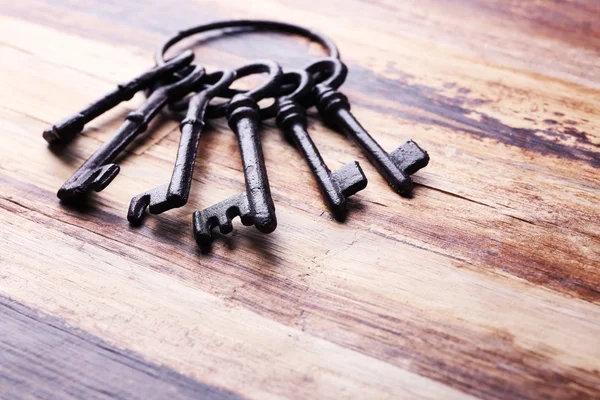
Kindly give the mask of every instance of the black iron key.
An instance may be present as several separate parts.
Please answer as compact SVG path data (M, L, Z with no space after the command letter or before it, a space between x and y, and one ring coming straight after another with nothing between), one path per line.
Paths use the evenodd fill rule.
M158 87L148 98L142 106L127 116L125 121L110 139L101 146L65 183L59 190L57 194L62 201L77 201L84 197L90 190L101 191L119 174L120 167L112 162L126 147L138 135L146 130L148 124L169 101L182 97L189 92L204 74L204 68L197 67L189 75L175 83L165 86Z
M388 154L362 126L350 112L350 104L346 96L336 90L336 86L331 84L333 76L316 86L314 94L317 108L321 116L327 121L331 123L357 142L372 163L398 194L409 196L412 190L412 180L409 176L427 165L429 161L429 155L412 140L407 141L395 150ZM329 67L345 74L346 68L338 59L326 59L329 61L321 61L306 68L311 73L319 72L325 63L330 63L333 67Z
M118 87L101 98L90 104L82 110L64 119L43 132L43 137L48 143L67 142L82 131L85 125L97 117L116 106L122 102L129 100L139 91L149 88L152 84L177 71L189 65L195 57L192 51L188 50L161 66L154 67L124 84L119 84Z
M286 137L292 139L298 149L306 159L324 197L327 205L337 220L344 221L346 214L346 198L365 188L368 182L358 162L354 161L332 173L327 166L307 131L307 125L306 110L295 101L305 96L307 91L312 90L312 80L307 71L301 71L291 71L284 74L283 79L284 83L294 80L297 88L293 93L280 97L276 101L278 111L277 118L277 124Z
M181 136L177 156L170 183L155 188L135 196L131 201L127 217L130 222L136 224L141 223L146 209L152 214L159 214L171 209L181 207L187 203L191 186L198 146L201 134L205 124L205 115L209 102L232 83L235 78L235 71L221 71L205 76L199 83L216 81L216 83L205 86L189 100L189 104L186 116L180 124Z
M257 101L275 95L281 76L281 67L272 61L263 61L244 66L236 71L239 78L255 73L269 72L269 78L260 86L244 94L239 94L233 97L227 109L228 124L237 136L242 159L246 190L223 201L201 211L196 211L193 216L194 232L195 238L199 245L204 245L210 242L212 238L212 230L219 225L220 233L227 234L233 230L232 219L239 215L244 226L254 225L261 233L271 233L276 229L277 223L274 204L272 198L259 135L260 113Z
M231 220L239 215L244 226L254 225L261 233L271 233L276 229L277 223L274 204L272 199L258 130L260 121L259 109L255 101L249 97L240 94L233 97L228 113L228 121L231 128L237 135L242 158L246 187L246 191L239 194L201 211L195 211L193 218L195 239L200 244L207 244L212 238L211 230L218 225L222 234L230 233L233 229Z

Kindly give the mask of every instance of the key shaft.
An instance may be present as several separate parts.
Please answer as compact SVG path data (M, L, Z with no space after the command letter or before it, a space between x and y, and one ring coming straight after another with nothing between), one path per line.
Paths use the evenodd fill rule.
M158 66L151 69L123 84L119 84L116 88L99 99L93 102L81 110L67 117L43 132L44 139L49 143L67 142L82 131L86 124L116 106L122 102L130 100L137 92L149 88L152 84L174 72L179 70L189 65L194 58L194 54L189 50L172 59L162 66Z
M247 97L242 95L234 97L231 104L228 119L230 127L237 134L245 176L246 190L250 208L254 216L254 224L258 230L264 233L272 232L276 227L275 210L273 201L271 196L270 187L266 170L259 132L260 117L258 108L255 102Z
M142 222L147 207L151 214L159 214L171 209L181 207L187 203L191 187L200 138L205 124L205 115L209 102L231 83L235 77L235 73L231 71L222 71L208 75L207 79L218 79L215 84L207 86L189 99L187 114L180 124L181 135L177 155L170 182L140 194L131 199L127 219L134 224L138 224Z
M182 97L189 88L202 77L204 70L198 66L195 71L179 82L166 86L159 87L151 94L143 105L135 111L128 114L125 121L118 129L113 136L100 147L67 181L58 191L57 196L64 201L75 201L80 199L91 190L102 191L119 173L120 167L113 163L116 158L138 135L146 130L149 123L168 102L172 98Z
M259 133L260 118L259 109L255 100L245 95L240 94L233 98L228 109L228 124L237 137L241 155L245 180L246 191L233 196L204 210L195 212L193 218L195 239L202 246L212 241L212 229L219 226L221 233L230 233L233 229L231 220L238 215L245 226L254 225L261 233L271 233L277 228L277 222L275 208L272 198Z
M365 188L368 180L357 162L350 163L332 174L310 136L307 130L306 110L290 99L279 99L277 103L278 109L277 124L287 138L291 138L296 146L307 162L315 178L327 205L337 220L343 221L346 216L346 198Z
M316 90L317 107L321 116L356 141L371 162L396 192L405 196L411 195L412 187L412 180L409 175L428 165L429 159L428 153L418 147L415 142L410 141L412 149L416 146L418 152L409 154L412 158L403 162L402 156L405 152L398 149L391 153L397 153L398 157L394 157L386 152L358 121L352 114L350 110L350 104L346 96L326 85L317 85Z

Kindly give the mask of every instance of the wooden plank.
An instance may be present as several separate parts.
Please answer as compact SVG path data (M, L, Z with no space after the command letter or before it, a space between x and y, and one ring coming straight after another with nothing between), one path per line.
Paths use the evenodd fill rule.
M129 247L78 227L73 232L67 223L62 233L50 227L57 221L34 212L34 221L23 219L23 208L13 204L22 210L16 212L3 206L0 212L7 229L2 232L2 254L6 254L4 246L11 248L12 264L8 263L3 271L6 284L3 288L10 295L26 299L31 305L63 315L61 310L77 298L81 309L73 316L77 325L91 332L100 330L105 338L163 364L176 366L177 370L215 386L225 387L249 397L266 398L294 396L300 398L316 393L322 398L337 398L342 394L353 397L364 395L370 398L398 398L410 387L408 394L415 398L465 398L469 397L447 387L354 350L303 332L235 304L237 289L244 295L245 290L233 288L228 297L212 295L195 287L194 282L173 278L148 268L131 268L142 260L126 257ZM80 247L83 252L66 255L61 259L50 257L46 250L30 253L27 248L46 249L64 246ZM153 257L143 262L148 266L178 268L175 264ZM19 226L34 230L37 235L21 236ZM265 277L264 289L275 289L273 280ZM9 265L26 266L25 275ZM195 279L208 283L211 277L199 275ZM64 268L64 259L72 261Z
M37 312L5 297L0 297L0 338L0 351L2 355L0 366L0 397L4 399L15 398L40 398L49 399L70 398L103 399L125 398L130 399L188 399L193 398L216 399L242 399L237 395L199 382L181 375L169 368L149 363L137 354L116 348L94 336L69 326L59 319Z
M195 258L193 240L176 228L177 220L142 229L135 240L121 217L90 208L84 214L59 207L49 207L55 195L9 181L2 185L16 190L8 207L9 212L31 219L36 225L25 226L23 221L15 221L12 225L36 231L39 242L24 243L18 229L6 232L7 249L21 248L15 267L5 271L11 278L6 287L12 295L35 302L36 306L56 312L68 306L71 296L88 303L90 290L99 291L103 296L76 312L76 323L148 356L186 371L194 376L211 356L193 353L195 365L182 364L178 351L189 355L191 343L203 343L212 331L224 331L221 326L207 325L208 331L197 334L198 325L207 326L206 315L190 320L188 315L164 311L167 304L146 307L123 299L133 297L134 282L146 293L166 293L164 288L155 288L139 275L139 264L179 278L185 284L214 293L225 301L225 311L235 303L292 328L301 328L304 335L321 337L357 351L474 393L490 393L500 386L520 395L543 388L534 384L539 381L548 394L564 393L567 387L574 388L573 394L589 392L597 384L595 372L585 373L586 368L596 368L596 331L597 308L578 301L570 301L509 279L503 284L496 276L485 278L466 269L448 269L452 264L469 266L397 243L394 248L406 260L400 264L393 254L378 257L376 280L366 272L368 248L384 248L389 238L359 237L341 227L333 230L330 239L323 235L307 250L303 231L297 232L295 238L264 240L251 232L238 234L236 249L246 247L247 262L241 265L229 261L231 246L218 247L210 258ZM192 295L179 284L163 282L176 297L170 301L172 307L216 312L216 304L180 305L182 299ZM30 254L28 249L61 248L76 248L68 273L61 258L48 265L45 254ZM323 254L339 240L346 244L343 251L331 252L324 259L293 260L303 248L311 254ZM234 369L221 371L226 376L233 375L245 394L252 395L254 379L241 380L234 363ZM80 271L81 265L100 266L89 260L101 260L106 271L84 283L87 274ZM122 273L114 270L115 262L134 274L117 285L109 277ZM107 287L121 287L119 298L109 304L122 304L123 309L112 309L103 302L116 295L105 292ZM153 340L161 340L160 347L138 342L150 324ZM227 337L232 337L235 321L248 321L249 316L234 315L226 325ZM303 219L294 223L309 232L319 229L314 221ZM43 279L42 288L50 285L44 295L37 284L24 291L33 276ZM57 231L75 239L80 244L55 242ZM274 345L276 335L256 346L264 351ZM65 290L65 300L54 304L56 290ZM252 324L252 330L261 338L263 322ZM473 362L477 364L476 388L472 383ZM182 344L189 335L203 339ZM241 332L238 340L247 342L247 332ZM438 369L442 360L453 368ZM45 218L36 211L43 209L52 219ZM555 304L561 304L560 314L552 310ZM125 321L118 315L138 315ZM241 353L225 351L237 360ZM540 349L553 356L540 358ZM504 366L498 375L499 354ZM263 381L258 381L263 390L271 388ZM369 375L370 382L381 384L378 379ZM147 295L141 294L138 301L148 301ZM568 326L568 330L555 329L557 325ZM81 225L84 230L71 228L72 224ZM222 384L230 388L232 383L226 379ZM265 359L246 353L250 359ZM91 237L89 228L100 235ZM554 381L555 373L562 377L560 381Z
M248 11L246 2L172 2L144 8L137 2L28 1L0 4L0 56L11 63L0 64L0 218L4 228L0 235L0 292L98 336L120 349L131 349L153 363L249 398L416 398L595 397L600 391L599 353L600 223L599 143L598 46L593 25L583 26L599 16L595 3L581 0L564 7L555 2L381 1L368 8L361 1L321 3L318 13L309 3L260 0ZM417 174L414 198L398 198L354 147L313 120L310 128L328 163L334 168L358 158L370 179L369 187L353 198L349 220L342 226L328 217L306 165L267 121L263 141L280 223L274 235L264 236L240 226L231 237L219 237L210 255L200 254L191 236L190 214L244 188L236 141L219 120L202 139L192 198L186 207L149 219L145 226L132 230L123 219L131 196L167 181L177 146L176 123L164 121L122 161L123 171L112 185L81 209L66 208L57 202L53 193L116 127L132 103L100 119L68 148L49 151L39 134L47 125L148 66L154 44L182 26L233 16L287 19L322 30L338 42L351 71L345 87L356 114L389 151L410 136L432 154L432 164ZM252 46L239 37L207 43L198 54L209 69L235 65L258 56L275 58L287 65L304 65L305 42L252 34ZM568 54L557 62L554 54Z

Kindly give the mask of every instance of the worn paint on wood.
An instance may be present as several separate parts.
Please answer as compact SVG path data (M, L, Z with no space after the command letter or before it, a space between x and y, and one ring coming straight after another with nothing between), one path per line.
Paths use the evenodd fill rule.
M600 6L592 0L555 1L397 0L308 2L259 0L248 10L248 2L162 1L149 8L144 2L28 0L0 3L0 148L0 292L110 342L115 348L137 352L146 359L204 383L250 398L507 398L593 398L600 394L600 183L600 83L600 42L597 34ZM130 197L168 180L177 147L177 123L163 120L122 159L122 172L108 188L78 210L59 205L54 194L65 179L106 139L141 98L95 121L69 148L49 150L41 137L42 129L149 66L155 45L180 28L229 17L275 18L307 24L336 40L351 71L343 90L352 101L354 113L388 151L411 137L431 153L431 164L413 176L417 185L412 199L397 197L351 143L313 118L309 129L332 170L357 158L370 179L368 188L351 198L347 223L337 224L328 214L307 166L269 121L265 125L263 147L279 220L278 230L267 237L237 223L234 235L219 238L209 256L198 251L191 234L191 214L243 189L243 177L235 139L222 121L215 121L201 141L194 186L187 207L149 218L143 227L131 229L125 219ZM253 58L273 57L286 65L301 66L308 61L306 41L272 35L252 35L205 42L196 55L210 69L235 66Z

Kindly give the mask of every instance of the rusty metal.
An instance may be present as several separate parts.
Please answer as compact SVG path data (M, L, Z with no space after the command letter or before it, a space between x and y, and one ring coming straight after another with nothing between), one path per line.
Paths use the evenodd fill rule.
M164 42L158 49L155 54L155 61L158 66L163 65L167 62L166 56L170 49L183 40L195 35L216 31L223 33L240 32L272 32L284 34L300 36L320 45L327 54L327 56L336 59L340 58L340 53L335 43L325 36L315 31L296 25L277 21L261 20L229 20L205 24L180 31L175 35ZM227 104L221 104L217 106L210 105L207 110L207 118L213 118L225 117ZM260 110L262 120L274 117L277 111L274 104L272 106ZM186 105L185 101L169 104L169 108L175 115L185 109ZM225 92L225 97L231 98L238 94L244 93L244 91L230 89ZM208 38L211 39L218 39L220 35Z
M216 30L222 32L234 30L248 29L252 31L268 31L301 36L320 44L324 49L329 57L339 59L340 55L338 48L330 39L319 33L297 25L275 21L263 20L231 20L227 21L222 21L201 25L180 31L161 45L155 54L155 61L158 66L162 65L166 62L165 56L169 49L181 41L191 36Z
M133 140L138 135L146 130L149 123L169 101L186 95L194 86L204 74L204 68L196 67L193 72L183 79L169 85L159 87L151 94L143 105L135 111L128 114L125 121L110 139L101 146L67 181L59 190L57 194L60 199L65 202L81 200L90 190L101 191L119 174L120 167L112 162Z
M67 142L82 131L87 123L123 102L131 99L137 92L147 89L153 84L176 71L181 69L190 64L194 58L194 55L189 49L176 57L161 65L153 68L134 78L128 82L123 84L119 84L118 87L101 98L90 104L80 111L71 115L44 131L43 136L46 141L52 144L62 142Z
M204 77L201 82L215 80L217 82L204 87L190 98L187 114L180 124L181 136L177 156L170 183L155 188L135 196L131 201L127 217L132 224L141 224L146 208L152 214L159 214L171 209L181 207L186 204L189 196L200 137L205 124L205 113L210 101L233 82L236 76L235 72L226 70L213 73Z
M409 196L412 191L412 180L409 176L427 165L429 161L429 155L412 140L406 142L391 153L387 153L356 119L350 111L351 106L346 96L336 90L333 76L316 85L314 94L317 108L322 118L355 140L371 162L396 192L404 196ZM339 59L331 58L327 60L321 60L306 69L310 72L322 70L322 64L327 63L331 64L331 69L345 75L347 70L344 64Z
M237 137L242 159L246 190L204 210L195 212L193 216L194 232L196 241L201 245L205 245L212 240L212 229L218 226L221 233L226 234L233 230L232 219L239 215L244 226L254 225L261 233L271 233L276 229L277 223L274 204L272 198L260 140L259 129L261 121L257 102L265 98L274 96L278 91L282 73L280 66L272 61L259 61L244 66L236 70L238 79L252 74L268 72L269 76L261 85L243 94L235 95L228 105L227 112L228 124Z
M358 162L353 161L332 173L308 133L306 110L315 105L323 120L355 141L378 171L400 195L409 196L412 189L411 175L428 164L430 156L411 139L388 154L354 117L347 97L338 91L347 76L347 67L341 62L338 48L328 38L300 26L279 22L255 20L239 20L211 23L181 31L161 45L155 56L157 66L116 89L87 107L46 130L43 137L49 142L66 142L83 130L86 123L131 97L138 91L146 90L149 99L137 111L130 113L116 133L91 156L57 192L62 201L79 201L91 190L101 191L116 177L120 168L113 161L137 135L145 131L150 120L168 104L169 116L180 119L180 143L170 182L132 197L127 218L133 224L141 223L147 209L152 215L185 205L189 197L200 137L207 118L227 117L229 126L237 137L242 160L246 190L203 210L194 212L193 221L195 240L202 246L212 241L212 232L217 226L224 235L233 231L232 219L239 216L243 225L253 225L262 233L272 233L278 225L264 159L259 132L262 120L275 117L277 125L286 138L295 145L311 169L327 206L338 221L345 220L347 198L368 186L367 179ZM328 54L303 70L292 70L284 74L277 62L266 60L253 62L233 71L219 71L205 76L203 67L192 65L194 55L189 49L167 62L165 56L171 47L190 36L211 31L232 32L272 31L303 36L321 45ZM249 92L230 88L234 80L253 74L267 72L269 77L260 85ZM261 109L256 102L266 98L276 99L271 106ZM210 101L217 96L231 100L211 106Z
M307 162L316 180L327 205L337 220L343 221L346 216L346 198L367 187L367 179L360 166L356 161L349 163L340 169L332 173L325 163L307 130L306 109L297 102L307 95L313 88L313 82L310 74L303 70L285 72L283 82L294 82L297 86L295 91L290 94L279 97L275 102L277 109L277 125L287 138L292 140Z

